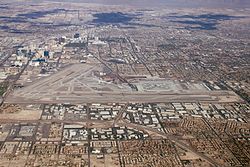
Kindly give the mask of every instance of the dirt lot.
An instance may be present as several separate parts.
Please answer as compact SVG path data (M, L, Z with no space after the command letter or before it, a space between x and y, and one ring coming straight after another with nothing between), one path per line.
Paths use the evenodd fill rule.
M17 112L13 113L1 113L0 116L0 120L38 120L40 117L42 113L42 111L41 110L29 109L24 109Z

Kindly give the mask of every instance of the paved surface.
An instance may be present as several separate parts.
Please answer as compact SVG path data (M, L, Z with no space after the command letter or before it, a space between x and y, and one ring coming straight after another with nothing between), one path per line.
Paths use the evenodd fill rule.
M196 101L205 102L237 102L242 100L236 96L233 92L227 91L217 91L215 92L204 92L182 93L175 93L171 92L159 93L111 93L107 92L93 93L82 93L72 92L72 94L63 95L57 94L46 95L47 97L40 96L39 93L35 97L33 96L27 97L29 96L15 96L11 95L6 99L5 103L27 104L34 103L42 104L65 103L70 103L74 104L85 103L97 103L120 102L120 103L127 102L149 103L166 102L198 102Z
M174 84L166 85L171 82L166 81L164 87L170 87L170 89L157 91L133 91L126 83L118 85L106 82L101 80L92 73L95 71L102 71L101 67L97 65L94 66L89 64L74 64L48 77L42 78L19 89L17 89L10 93L5 100L6 103L36 103L40 104L47 103L71 103L75 104L80 103L92 103L100 102L98 103L115 102L136 102L140 103L153 102L195 102L199 101L214 102L237 102L241 99L231 91L209 91L202 89L183 89L179 86L170 86Z

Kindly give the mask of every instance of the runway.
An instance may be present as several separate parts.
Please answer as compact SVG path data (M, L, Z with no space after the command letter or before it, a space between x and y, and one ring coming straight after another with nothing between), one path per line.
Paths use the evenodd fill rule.
M160 82L164 82L166 89L161 90L139 91L134 91L126 84L118 84L103 82L97 76L93 75L93 71L103 70L98 66L93 66L86 64L74 64L48 77L42 78L21 88L15 90L9 94L4 103L26 104L33 103L45 104L64 103L80 104L78 103L108 103L119 102L132 103L136 102L141 103L173 102L238 102L242 100L232 91L212 91L201 89L183 89L178 82L173 83L172 81L165 80ZM158 85L151 81L146 84L149 85ZM192 83L188 84L192 87Z
M150 103L173 102L216 102L220 103L229 102L238 102L242 101L238 96L233 93L235 92L227 91L215 91L213 92L203 92L181 93L173 93L169 92L161 93L109 93L105 92L99 93L74 93L66 95L61 95L59 94L46 97L38 97L40 96L30 98L28 97L20 97L11 95L6 99L5 103L14 103L21 104L36 103L43 104L66 103L78 104L83 103L111 103L115 102L124 103Z

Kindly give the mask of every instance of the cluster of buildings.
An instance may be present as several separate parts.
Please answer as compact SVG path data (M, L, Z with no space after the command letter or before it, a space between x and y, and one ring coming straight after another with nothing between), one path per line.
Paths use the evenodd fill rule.
M153 104L131 104L130 106L129 104L127 111L123 113L123 117L124 119L129 121L129 122L146 126L154 128L160 130L158 131L162 131L163 130L159 121L158 117L155 112L155 110L152 105Z
M181 160L180 160L179 156L178 156L175 148L171 142L167 140L139 140L135 141L124 141L119 143L119 147L121 151L120 153L121 159L121 166L126 166L130 167L137 166L157 166L161 167L168 166L174 166L178 167L182 166Z
M139 165L166 166L185 166L201 164L208 164L205 160L199 161L199 157L194 156L190 159L188 155L192 154L190 151L183 149L170 141L163 138L164 134L172 136L176 136L188 145L201 153L205 153L209 157L214 159L216 163L231 166L236 166L249 165L247 145L249 141L249 127L248 123L249 105L245 103L220 103L216 104L206 103L191 103L176 102L172 103L158 103L142 104L134 103L126 104L122 103L90 104L57 104L34 106L37 109L42 110L40 119L29 123L24 120L18 123L9 123L1 124L0 129L0 151L1 163L7 163L12 165L18 162L24 166L30 166L41 165L45 166L52 165L77 165L88 166L89 162L92 164L99 165L108 162L114 166L134 166ZM223 116L223 110L226 113L234 113L234 119ZM220 117L203 115L206 110L209 115L217 113ZM97 119L90 117L94 113L99 116ZM18 114L23 107L16 107L20 109L14 111ZM104 119L107 114L110 118ZM78 117L73 117L73 115L78 115ZM8 106L12 108L15 106Z
M27 167L42 166L62 166L79 167L96 166L143 167L147 166L156 167L176 166L177 167L210 166L206 160L201 158L199 154L205 155L221 166L250 166L249 145L250 138L249 125L250 107L249 103L250 85L249 69L250 65L249 56L249 48L248 17L231 20L225 14L226 19L217 20L213 14L203 15L200 10L189 11L185 9L186 16L182 16L184 9L170 14L168 9L146 10L126 8L120 9L125 13L132 13L130 22L102 25L94 24L97 11L110 12L105 14L114 17L118 14L113 12L116 6L111 9L96 6L96 11L91 7L85 4L75 4L71 2L71 6L66 3L53 3L53 8L66 8L57 10L52 9L51 3L43 3L35 7L48 9L41 11L34 12L35 5L27 4L23 6L19 3L11 3L0 7L0 21L4 23L0 27L0 95L4 97L4 92L26 88L28 95L21 91L16 93L22 96L13 96L14 101L23 96L33 102L48 101L52 103L39 106L40 115L38 119L24 116L15 118L11 116L26 113L14 105L0 106L0 166L23 166ZM173 101L168 99L163 103L138 103L131 101L122 102L126 95L136 93L145 97L139 97L142 102L147 94L155 93L155 97L161 93L172 94L181 100ZM212 92L223 91L233 91L241 97L246 102L225 102L221 103L216 99L206 102L202 97ZM214 30L200 29L188 29L188 19L192 18L193 28L201 22L197 17L203 17L202 23L221 23L213 26ZM124 97L116 98L122 103L112 103L100 104L96 98L97 93L101 99L106 97L119 94ZM191 96L194 91L202 98L187 102L180 97L183 92ZM78 104L55 103L61 99L77 100ZM237 10L218 11L235 15L237 11L247 15L249 11ZM81 104L82 97L94 103ZM237 25L231 23L239 19L247 19L238 21ZM173 21L179 17L183 21ZM58 72L68 72L65 76ZM39 83L30 88L31 83ZM168 140L172 137L176 142ZM22 7L28 13L23 13ZM52 94L57 97L47 97ZM48 81L40 82L43 78ZM42 94L42 98L35 98ZM34 89L39 90L33 94ZM117 13L122 16L127 14ZM131 98L136 101L135 97Z
M129 140L144 139L149 137L150 136L146 133L142 131L126 127L114 127L110 128L91 128L90 131L90 135L91 139L95 141L104 140Z
M110 105L98 104L93 104L90 106L89 107L90 119L95 120L106 120L106 121L114 119L118 114L118 113L122 108L123 106L124 108L124 104L117 104L115 103Z
M241 122L247 122L246 117L245 117L250 111L249 105L246 103L228 103L222 104L202 103L170 103L166 104L158 104L156 108L156 110L159 115L160 119L167 120L167 119L172 120L176 120L191 116L191 117L202 118L202 117L208 119L231 120Z

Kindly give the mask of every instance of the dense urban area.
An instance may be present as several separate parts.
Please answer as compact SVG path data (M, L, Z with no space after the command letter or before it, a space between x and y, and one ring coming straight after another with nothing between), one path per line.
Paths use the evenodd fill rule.
M60 2L5 1L0 3L0 154L0 167L202 167L250 167L250 8L186 8L125 6L90 3Z

